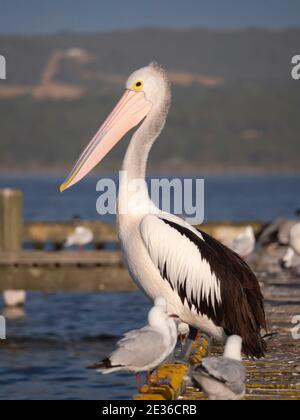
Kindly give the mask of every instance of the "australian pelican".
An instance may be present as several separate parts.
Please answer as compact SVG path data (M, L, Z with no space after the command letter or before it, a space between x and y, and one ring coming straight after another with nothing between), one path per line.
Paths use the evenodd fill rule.
M165 71L153 62L148 66L134 72L127 81L123 96L80 157L65 183L61 185L61 191L73 186L88 174L109 152L127 132L142 122L132 138L123 163L123 169L127 175L120 185L118 205L118 227L125 260L134 281L152 300L159 296L163 296L167 302L169 313L178 315L182 321L191 326L190 339L198 329L223 342L227 336L235 334L242 336L244 354L253 357L262 357L266 349L260 334L262 328L266 328L263 298L258 281L249 267L239 256L205 233L197 230L178 217L158 210L150 199L145 181L138 194L128 189L128 183L137 180L145 180L147 159L152 146L164 127L171 100L170 85ZM119 210L131 202L127 212Z

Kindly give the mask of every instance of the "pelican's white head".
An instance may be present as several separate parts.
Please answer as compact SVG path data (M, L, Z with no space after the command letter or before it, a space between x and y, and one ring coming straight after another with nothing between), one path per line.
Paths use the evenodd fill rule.
M160 68L157 64L151 63L150 65L134 72L127 80L124 94L118 103L115 108L102 125L92 140L82 154L65 182L61 185L60 190L62 192L78 182L88 174L132 128L136 127L151 111L164 103L169 104L170 91L165 71Z
M160 105L162 100L165 100L165 96L169 94L169 84L168 79L164 70L156 63L151 63L151 64L138 70L131 74L126 83L126 89L131 91L138 92L143 92L147 101L150 101L154 107Z

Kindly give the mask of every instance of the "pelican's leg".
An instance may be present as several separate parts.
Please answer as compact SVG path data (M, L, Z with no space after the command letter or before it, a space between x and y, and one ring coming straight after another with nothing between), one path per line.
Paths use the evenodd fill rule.
M189 335L188 336L185 342L185 344L182 351L179 356L177 360L178 363L183 363L181 362L187 363L190 361L189 360L193 346L194 341L197 339L198 334L198 330L192 327L190 327Z

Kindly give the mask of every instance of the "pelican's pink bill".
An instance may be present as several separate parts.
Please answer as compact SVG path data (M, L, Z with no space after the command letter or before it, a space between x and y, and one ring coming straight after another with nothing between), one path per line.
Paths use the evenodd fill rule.
M144 93L126 90L124 94L112 112L105 121L87 147L82 154L65 182L61 185L60 190L62 192L77 183L89 173L110 151L124 136L125 134L140 123L148 114L152 107L152 103L147 100Z

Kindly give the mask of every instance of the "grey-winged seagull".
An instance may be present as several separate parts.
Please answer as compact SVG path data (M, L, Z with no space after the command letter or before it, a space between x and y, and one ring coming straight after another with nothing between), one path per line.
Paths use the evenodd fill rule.
M200 385L203 390L210 400L238 400L242 398L245 393L246 371L241 362L242 339L238 336L230 336L227 341L224 354L222 357L215 357L205 358L193 371L192 377L196 384Z
M112 352L109 356L102 361L88 368L95 369L101 373L106 374L118 371L123 371L135 373L138 381L140 372L148 372L152 370L162 363L174 351L177 341L177 333L175 320L167 314L167 306L163 299L159 297L155 301L154 307L150 311L148 315L148 325L140 329L134 330L127 332L117 344L117 349Z

